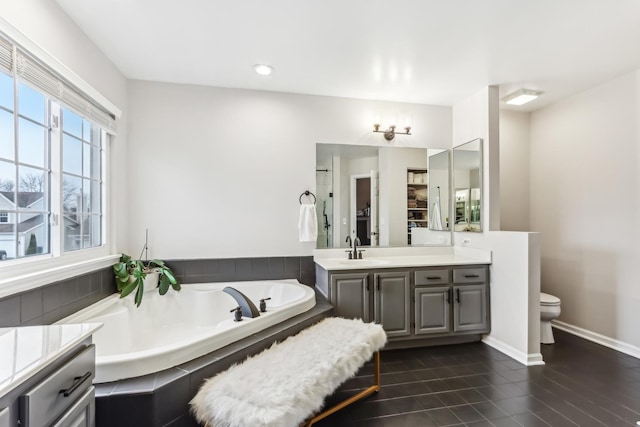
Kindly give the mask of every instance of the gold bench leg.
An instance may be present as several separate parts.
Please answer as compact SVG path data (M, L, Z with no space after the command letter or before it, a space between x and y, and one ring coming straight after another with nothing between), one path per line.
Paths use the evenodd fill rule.
M311 419L303 426L310 427L315 423L353 403L372 394L373 393L379 391L380 387L380 354L379 351L374 354L374 361L375 367L374 378L375 384L334 406L322 412Z

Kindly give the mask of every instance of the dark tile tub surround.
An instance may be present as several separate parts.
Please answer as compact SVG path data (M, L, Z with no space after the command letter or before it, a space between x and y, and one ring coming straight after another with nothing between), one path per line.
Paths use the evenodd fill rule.
M96 271L60 281L35 289L0 299L0 327L11 327L53 323L116 292L116 288L111 266ZM312 256L272 257L248 258L172 260L166 261L182 283L195 283L273 279L296 279L309 286L315 286L315 270Z
M199 283L216 282L284 279L298 279L301 283L311 286L315 286L315 266L312 256L293 256L289 257L228 258L222 259L200 259L178 260L166 260L167 265L171 268L182 283Z
M111 268L107 267L99 270L60 281L44 286L0 299L0 327L7 327L24 326L53 323L116 292L115 282Z
M170 427L185 426L194 427L198 425L189 411L189 402L205 380L250 356L258 353L277 341L281 341L307 327L333 314L333 307L316 290L316 306L310 310L206 355L169 369L157 373L115 382L96 384L96 426L101 427L119 426L152 427Z

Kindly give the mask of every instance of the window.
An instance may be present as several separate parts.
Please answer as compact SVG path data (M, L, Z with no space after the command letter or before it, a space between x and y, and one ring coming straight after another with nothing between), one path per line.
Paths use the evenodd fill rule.
M102 150L101 129L67 109L62 109L62 165L63 177L62 192L64 231L64 251L98 246L101 244L102 205L101 201L102 193Z
M0 37L0 251L6 252L8 260L42 254L59 255L63 253L101 246L104 242L103 212L105 143L107 136L105 129L114 127L113 118L40 63L18 48L14 49L8 41Z

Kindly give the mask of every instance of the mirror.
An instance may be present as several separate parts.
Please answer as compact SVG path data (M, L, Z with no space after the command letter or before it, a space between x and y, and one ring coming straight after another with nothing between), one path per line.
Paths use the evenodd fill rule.
M449 212L450 208L449 204L450 182L450 151L444 151L429 156L429 198L430 203L429 210L429 221L428 226L430 230L439 231L446 231L450 230L450 217Z
M359 238L363 246L411 246L451 245L451 236L443 217L442 230L429 226L429 209L428 197L436 194L431 192L429 185L431 178L427 168L429 157L444 154L448 160L448 152L441 149L407 148L356 145L316 144L316 186L318 226L317 248L331 248L348 247L347 236ZM449 207L449 162L442 157L436 157L434 165L436 170L435 187L441 186L440 206ZM442 211L447 218L447 209Z
M482 232L481 217L482 177L482 140L479 138L459 146L453 148L453 179L455 191L454 208L455 219L454 220L454 231Z

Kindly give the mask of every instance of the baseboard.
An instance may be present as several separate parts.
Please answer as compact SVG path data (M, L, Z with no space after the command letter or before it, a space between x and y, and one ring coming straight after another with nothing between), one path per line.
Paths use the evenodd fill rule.
M522 364L526 366L543 365L545 364L541 353L535 353L527 354L517 350L509 345L489 335L482 337L482 342L492 347Z
M557 320L553 320L551 323L553 327L601 345L634 357L640 359L640 348L630 344L608 337L592 331L588 330Z

